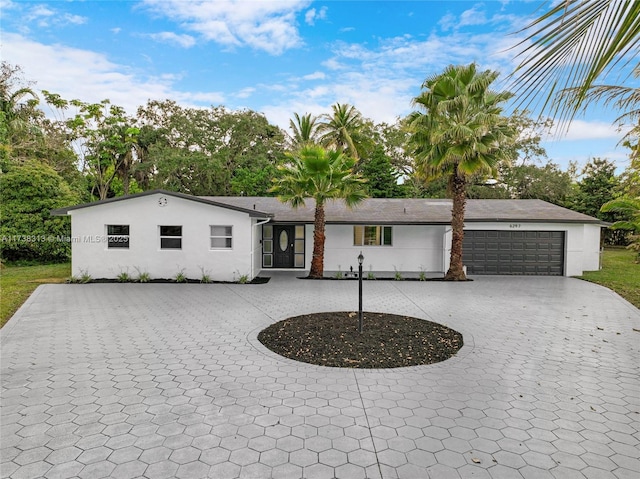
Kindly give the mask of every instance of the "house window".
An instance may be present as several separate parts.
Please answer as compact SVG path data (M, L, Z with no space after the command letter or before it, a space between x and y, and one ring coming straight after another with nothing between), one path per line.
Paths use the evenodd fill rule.
M265 225L262 227L263 259L263 267L273 267L273 225Z
M232 249L232 234L233 226L225 226L211 225L210 228L210 249Z
M129 225L107 225L107 244L109 249L114 248L122 248L129 249Z
M392 246L392 226L354 226L354 246Z
M181 249L182 245L182 226L160 226L160 245L161 249Z

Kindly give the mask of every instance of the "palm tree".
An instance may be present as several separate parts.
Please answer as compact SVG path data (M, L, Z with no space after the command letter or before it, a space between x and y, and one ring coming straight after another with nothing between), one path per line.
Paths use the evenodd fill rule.
M300 117L298 113L294 113L294 119L290 119L289 125L293 133L290 137L293 149L298 149L304 146L315 144L319 126L317 122L317 117L310 115L312 114L307 113Z
M587 91L586 98L587 102L595 102L602 101L605 106L612 105L616 110L624 112L613 121L621 128L627 124L634 125L625 135L619 143L631 147L631 159L637 158L640 154L637 144L633 145L634 140L640 137L640 88L614 85L594 85ZM563 92L562 97L576 94L578 88L572 88ZM634 68L633 75L636 79L640 79L640 64Z
M522 96L522 102L532 102L541 93L545 96L543 110L549 108L562 120L570 121L585 103L589 102L588 93L600 76L610 73L618 65L631 65L636 70L640 65L637 61L638 47L640 40L640 3L636 0L563 0L524 28L529 34L517 47L528 45L518 56L523 59L514 72L515 80L512 90Z
M636 251L637 255L636 261L640 261L640 197L633 198L629 197L620 197L604 204L601 208L601 212L609 212L620 213L629 219L617 221L611 225L611 229L619 229L631 231L631 244L627 247Z
M364 180L352 171L355 161L339 152L328 151L321 147L308 145L303 147L295 154L287 153L289 163L279 167L280 173L279 177L274 180L275 184L270 191L276 193L281 201L290 204L295 208L305 205L305 200L312 197L315 201L313 252L309 278L322 278L324 270L325 218L325 201L342 199L348 207L353 207L367 196L363 188Z
M3 61L0 66L0 142L6 144L13 155L21 157L23 152L36 146L43 138L42 131L37 121L43 117L43 113L36 108L39 103L38 95L29 87L14 88L19 80L15 77L20 73L20 67L14 67Z
M332 114L326 114L321 117L322 121L318 127L320 135L320 142L323 145L348 154L357 162L360 157L358 150L358 137L364 125L364 123L361 113L352 105L336 103L332 107Z
M515 134L506 117L502 116L502 104L513 96L508 92L494 92L489 88L499 74L489 70L478 72L475 63L465 66L449 66L440 74L427 78L422 86L423 90L413 101L414 106L424 111L413 112L408 119L410 141L415 159L415 172L421 179L430 180L442 176L447 176L452 200L452 238L450 267L445 276L446 280L465 280L462 261L462 248L467 186L472 179L480 175L495 174L500 162L511 160L509 144L513 141Z

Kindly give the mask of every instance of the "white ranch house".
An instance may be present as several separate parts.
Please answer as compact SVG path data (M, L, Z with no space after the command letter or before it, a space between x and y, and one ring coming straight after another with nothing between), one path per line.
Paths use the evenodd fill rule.
M265 270L283 269L304 271L310 268L313 245L314 200L309 200L303 208L294 209L273 197L197 197L168 191L156 190L147 192L54 210L53 215L70 215L72 227L72 275L87 273L94 278L115 278L124 271L135 277L138 272L148 272L151 278L173 278L181 270L188 278L199 279L206 272L215 281L234 281L245 275L251 280ZM540 200L468 200L465 224L464 262L469 275L494 274L540 275L579 275L586 271L599 269L601 228L605 225L599 220ZM372 272L380 277L399 271L407 277L423 271L432 277L444 275L448 268L451 239L451 201L438 199L368 199L351 210L340 201L326 204L325 275L357 268L357 255L363 251L365 273Z

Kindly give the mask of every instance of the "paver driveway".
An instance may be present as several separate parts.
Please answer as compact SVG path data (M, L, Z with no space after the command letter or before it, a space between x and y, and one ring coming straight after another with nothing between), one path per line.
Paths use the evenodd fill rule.
M227 285L105 284L41 286L2 331L2 366L1 477L31 477L262 478L519 478L639 478L640 404L640 312L611 292L596 285L569 278L483 277L468 283L370 281L365 283L365 309L410 315L444 323L463 333L465 345L456 357L439 364L392 370L353 370L318 367L284 359L263 348L256 338L260 329L287 316L325 310L351 310L357 306L357 281L305 281L282 275L263 285Z

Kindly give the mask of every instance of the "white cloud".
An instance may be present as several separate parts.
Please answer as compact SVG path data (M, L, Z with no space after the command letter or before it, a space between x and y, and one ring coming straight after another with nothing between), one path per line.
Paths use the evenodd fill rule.
M256 90L257 89L252 87L248 87L242 89L234 95L238 98L247 98L254 94Z
M488 22L484 11L480 10L481 5L477 5L472 8L463 12L460 16L460 20L458 26L482 25Z
M327 9L328 7L324 6L317 10L313 8L309 10L305 13L305 22L309 25L314 26L316 20L321 20L326 19Z
M66 99L79 99L86 102L97 102L107 98L114 104L122 106L130 113L134 113L137 107L145 103L149 99L163 100L169 98L186 105L207 105L224 103L224 96L216 92L183 92L174 88L174 84L179 77L170 74L148 77L133 71L128 67L111 62L103 54L57 44L47 45L28 39L18 34L4 33L2 39L3 59L12 64L20 65L23 69L25 78L37 79L36 89L42 89L57 93Z
M195 45L196 41L192 36L185 34L180 35L173 32L161 32L152 34L145 35L152 39L159 42L174 44L184 48L189 48Z
M69 14L65 14L63 17L67 22L72 24L79 25L84 24L87 22L87 18L82 16Z
M322 65L331 70L340 70L345 68L345 65L344 65L337 60L337 58L333 57L321 62L321 66Z
M326 76L324 72L316 71L316 72L306 75L301 78L304 80L321 80L326 78Z
M228 47L237 47L248 46L274 55L278 55L291 48L299 47L302 43L296 24L296 15L310 4L310 0L281 0L276 2L232 0L218 0L214 1L200 0L183 1L179 0L144 0L144 4L153 12L164 16L179 23L182 28L199 34L206 40L214 41Z
M587 121L578 119L573 121L568 126L568 130L557 123L555 130L551 132L550 139L556 139L560 141L588 140L605 139L621 139L625 133L619 131L617 127L611 123L600 121Z
M46 5L42 4L28 7L23 9L24 13L22 17L26 22L35 22L39 27L44 28L53 26L58 27L69 24L76 25L80 25L87 22L87 18L82 16L66 13L62 13L58 10L53 9ZM10 3L7 5L11 8L19 8L23 5L18 6L14 3Z

